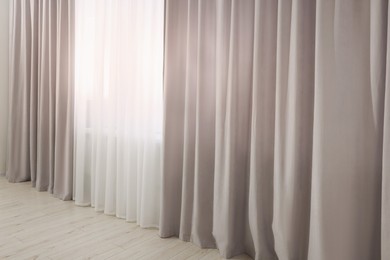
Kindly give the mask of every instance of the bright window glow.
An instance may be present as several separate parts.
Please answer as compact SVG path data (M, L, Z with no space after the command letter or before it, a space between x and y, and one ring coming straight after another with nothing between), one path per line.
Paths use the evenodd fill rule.
M76 164L76 175L75 196L77 204L91 204L98 209L133 221L138 220L142 226L150 226L157 225L159 208L158 203L161 157L161 141L163 110L163 52L164 0L81 0L76 2L76 38L75 47L76 59L75 70Z

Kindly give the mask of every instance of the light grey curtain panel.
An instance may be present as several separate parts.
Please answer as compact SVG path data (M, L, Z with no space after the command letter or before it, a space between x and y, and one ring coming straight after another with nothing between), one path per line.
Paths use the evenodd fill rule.
M31 180L33 185L40 191L48 190L61 199L71 199L72 195L73 179L73 77L74 70L73 61L73 26L74 1L70 0L11 0L10 17L10 90L9 99L9 122L7 171L6 176L12 182Z
M160 233L161 237L178 236L184 240L190 240L203 247L217 247L226 258L246 252L257 259L367 260L372 259L390 259L390 71L389 8L387 0L303 0L285 1L263 0L166 0L165 102L164 149Z

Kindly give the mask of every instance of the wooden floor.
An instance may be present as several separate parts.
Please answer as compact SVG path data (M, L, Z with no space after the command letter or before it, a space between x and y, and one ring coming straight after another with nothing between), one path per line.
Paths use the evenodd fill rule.
M9 184L5 178L0 176L0 259L160 259L222 259L216 249L201 249L191 243L187 243L175 238L160 239L156 229L141 229L136 224L128 223L121 219L95 212L91 207L76 207L73 202L65 202L55 198L46 192L38 192L32 188L30 183ZM246 256L241 256L234 259L251 259Z

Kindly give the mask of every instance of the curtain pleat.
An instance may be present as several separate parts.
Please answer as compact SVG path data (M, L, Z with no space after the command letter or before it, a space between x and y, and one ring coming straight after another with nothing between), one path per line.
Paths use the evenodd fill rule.
M216 30L226 31L226 35L219 35L217 48L220 48L218 57L227 62L226 66L222 65L217 58L216 65L218 71L216 85L217 91L216 100L209 100L216 103L217 108L215 130L216 135L215 168L209 173L214 174L214 215L213 232L217 245L221 250L222 254L227 256L239 254L244 251L245 247L251 243L250 238L245 231L248 227L248 192L250 134L252 81L253 74L252 70L254 41L254 23L255 7L254 2L246 1L233 1L227 2L217 1L217 6L226 10L221 12ZM230 230L226 230L227 226L231 226ZM202 134L207 136L207 131Z
M387 259L389 239L389 125L388 56L388 4L386 0L364 1L311 1L307 0L285 1L167 0L166 7L164 113L164 147L160 233L162 237L176 236L204 247L217 247L225 258L246 252L257 259Z
M54 1L40 0L42 1L12 0L11 5L10 20L11 24L10 73L9 128L8 143L7 176L10 182L30 181L40 191L49 191L57 197L67 200L72 198L73 176L73 57L73 1L64 0Z
M384 110L383 133L383 144L382 167L382 175L381 196L382 194L381 203L381 259L390 259L390 247L388 246L390 243L390 158L390 87L390 21L389 17L390 11L390 6L386 2L381 5L377 5L377 8L381 8L383 18L387 17L387 24L383 25L382 29L384 33L382 37L387 37L387 44L382 40L382 48L386 47L386 56L382 52L379 57L382 58L386 58L385 66L382 70L383 74L381 75L382 81L385 76L385 93L381 93L384 97Z
M273 192L274 180L273 173L275 168L273 159L275 150L275 126L276 80L277 46L278 26L278 5L276 1L263 1L255 6L254 35L254 46L258 46L253 51L253 79L252 84L255 86L263 86L252 89L252 116L250 125L251 129L250 155L248 185L248 204L253 206L248 208L248 217L249 227L252 232L253 239L249 245L251 255L258 254L260 259L271 259L276 258L274 237L272 228L273 216ZM261 35L268 35L266 38ZM256 244L252 241L259 241Z
M316 48L313 156L309 258L328 259L380 259L381 231L381 190L383 130L383 100L385 88L386 24L387 15L383 17L383 7L387 8L387 1L333 1L318 1L317 6L316 33Z
M309 239L310 204L312 160L314 81L315 15L315 2L311 0L279 2L278 14L276 82L276 93L274 167L274 214L273 227L275 238L275 248L280 259L306 259ZM261 84L253 87L262 88ZM260 128L267 128L263 124Z

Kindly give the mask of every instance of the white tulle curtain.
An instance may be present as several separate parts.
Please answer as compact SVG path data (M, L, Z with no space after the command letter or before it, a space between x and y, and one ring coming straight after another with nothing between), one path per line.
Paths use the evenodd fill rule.
M164 0L84 0L76 2L76 38L75 49L76 53L75 116L76 139L75 144L75 200L77 205L90 205L100 211L136 222L144 227L158 226L159 210L161 163L163 68L163 60Z

